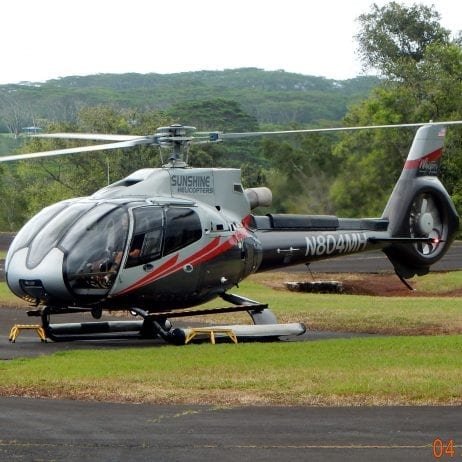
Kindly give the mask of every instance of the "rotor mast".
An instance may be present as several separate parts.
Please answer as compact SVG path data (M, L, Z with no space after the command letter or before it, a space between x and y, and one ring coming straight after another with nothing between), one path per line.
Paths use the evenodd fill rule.
M162 148L166 148L170 149L170 154L168 158L168 163L163 167L186 167L187 165L190 145L194 138L193 134L197 128L190 126L186 126L179 124L173 124L167 127L159 127L156 132L155 137L158 145Z

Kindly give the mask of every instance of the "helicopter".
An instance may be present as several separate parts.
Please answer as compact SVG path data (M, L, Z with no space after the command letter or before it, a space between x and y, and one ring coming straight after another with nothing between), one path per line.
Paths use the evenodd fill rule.
M240 133L198 132L192 127L177 124L157 129L154 135L146 136L72 133L56 133L33 135L41 137L99 141L103 144L0 157L1 162L149 145L169 149L168 163L161 167L140 169L86 197L65 200L46 207L26 223L12 242L5 261L6 281L12 293L34 305L27 315L40 317L47 337L55 341L135 335L144 338L161 337L171 343L184 344L185 332L172 326L171 318L247 310L260 335L267 336L304 333L305 327L299 323L283 330L268 305L228 292L250 274L361 252L380 249L386 254L401 280L428 273L430 267L443 257L455 237L459 224L459 218L451 198L437 176L447 126L462 123L457 121L408 124ZM192 168L186 162L191 144L215 143L237 138L286 134L398 127L417 127L415 136L400 176L380 218L341 218L332 215L254 214L254 209L271 205L272 193L265 187L243 189L239 168ZM52 324L52 315L90 312L96 322ZM100 321L103 311L126 310L135 316L135 321ZM200 308L202 304L218 297L232 305L221 308Z

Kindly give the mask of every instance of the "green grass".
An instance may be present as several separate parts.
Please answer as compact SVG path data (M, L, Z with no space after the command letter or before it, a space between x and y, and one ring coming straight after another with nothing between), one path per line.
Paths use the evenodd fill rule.
M385 297L326 295L319 295L312 297L298 293L294 298L287 301L283 300L274 300L274 311L279 320L283 322L304 322L308 326L317 330L323 330L376 333L387 334L411 335L453 333L462 333L462 298L419 298Z
M462 297L386 297L304 294L272 289L258 275L246 281L233 292L269 303L281 322L302 321L310 328L344 331L386 333L394 336L325 340L309 342L287 342L244 344L195 345L142 348L100 349L81 351L63 351L50 356L0 362L0 395L12 395L159 403L204 403L222 405L262 404L299 405L347 405L462 404ZM461 286L461 272L430 275L425 283L434 290L452 291ZM249 322L247 314L202 317L205 322ZM0 303L15 300L3 282L0 286ZM209 304L215 307L220 305L215 301ZM448 332L455 335L433 335ZM431 335L415 336L422 333Z
M0 394L81 399L160 403L202 403L223 405L262 404L301 405L380 405L403 404L462 404L462 336L436 336L432 337L401 337L361 338L294 343L290 342L246 344L192 345L181 347L163 347L84 351L64 351L51 356L0 362Z
M268 303L280 322L303 322L308 327L314 330L360 332L402 335L416 335L455 334L462 333L462 297L425 297L419 296L397 297L385 297L330 294L307 294L273 289L259 282L261 274L244 281L239 289L232 292ZM448 280L446 286L453 288L460 280L462 272L458 272L456 279L449 273L436 274L436 279ZM237 322L247 322L247 315L232 315L233 320ZM230 315L213 318L218 322L229 322ZM217 302L213 301L209 306L217 306ZM444 287L441 280L440 287Z
M422 277L413 279L418 290L426 292L432 292L443 293L461 289L462 287L462 271L452 271L450 272L434 272Z
M26 307L30 306L29 304L15 296L9 289L5 282L0 282L0 310L2 306L17 308L22 307L26 308Z

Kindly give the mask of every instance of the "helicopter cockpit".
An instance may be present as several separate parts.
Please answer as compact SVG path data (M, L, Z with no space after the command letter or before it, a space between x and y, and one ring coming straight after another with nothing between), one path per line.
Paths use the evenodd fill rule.
M139 201L97 201L83 199L61 202L45 209L26 224L13 242L6 261L7 279L12 290L20 296L37 299L76 298L82 300L88 296L100 298L108 295L121 268L132 268L145 265L158 259L198 240L202 235L202 228L199 216L191 207L166 207ZM15 274L8 274L8 265L15 258ZM41 280L34 276L40 272Z
M72 292L77 295L84 295L88 293L97 294L106 293L112 286L122 261L129 230L129 219L126 207L110 203L102 203L88 211L70 228L59 244L65 255L63 270L64 278Z

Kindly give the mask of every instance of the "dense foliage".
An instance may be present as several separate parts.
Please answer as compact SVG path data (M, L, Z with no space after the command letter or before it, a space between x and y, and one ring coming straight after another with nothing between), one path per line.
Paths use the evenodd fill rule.
M438 121L462 119L462 49L458 40L451 40L449 32L439 25L439 14L432 8L420 5L406 7L393 2L382 8L373 5L371 14L360 16L361 31L358 37L365 66L374 68L383 75L383 82L369 97L350 110L345 119L349 125L365 125L422 122L432 120ZM396 129L349 133L333 150L344 167L343 174L338 176L331 191L332 198L340 213L367 214L377 214L381 212L384 202L399 174L415 130ZM462 212L462 158L460 148L462 144L462 127L450 127L448 131L442 169L442 179L455 201L457 208Z
M0 87L0 126L15 136L26 126L38 126L48 131L77 131L84 132L150 134L158 127L172 123L184 123L195 126L200 130L210 129L231 132L255 131L263 127L285 126L289 124L305 124L313 120L338 120L345 115L348 105L363 99L377 82L377 78L363 77L345 81L338 81L283 72L267 72L257 69L236 69L219 72L195 72L169 75L147 74L101 75L81 77L68 77L40 84L6 85ZM63 198L90 194L110 181L115 181L138 168L162 165L162 160L156 149L140 147L134 150L71 156L57 159L28 161L15 164L3 164L0 189L5 205L0 211L0 230L16 230L27 218L45 205ZM268 153L257 140L243 140L220 145L195 147L190 154L190 163L196 166L241 167L246 186L259 185L268 181L282 179L284 175L274 175L268 167L281 164L278 150ZM30 139L17 150L30 152L69 146L64 141ZM294 201L285 192L275 202L281 209L290 209ZM12 147L20 141L6 141L0 145L0 154L11 152ZM303 149L295 147L301 157ZM325 186L319 181L318 191ZM290 194L297 188L291 187Z
M182 116L188 111L183 106L195 101L223 99L236 101L246 113L255 118L261 123L280 124L297 123L304 124L322 119L337 120L342 118L349 105L365 97L376 84L378 79L371 77L360 77L349 80L340 81L279 71L265 71L254 68L245 68L221 71L201 71L166 75L156 74L102 74L91 76L72 76L40 83L26 82L20 85L0 85L0 130L18 131L22 127L40 123L42 119L73 121L83 107L101 105L127 109L169 111L180 108L178 115ZM191 124L190 120L182 120L183 123ZM207 129L216 129L208 125Z

